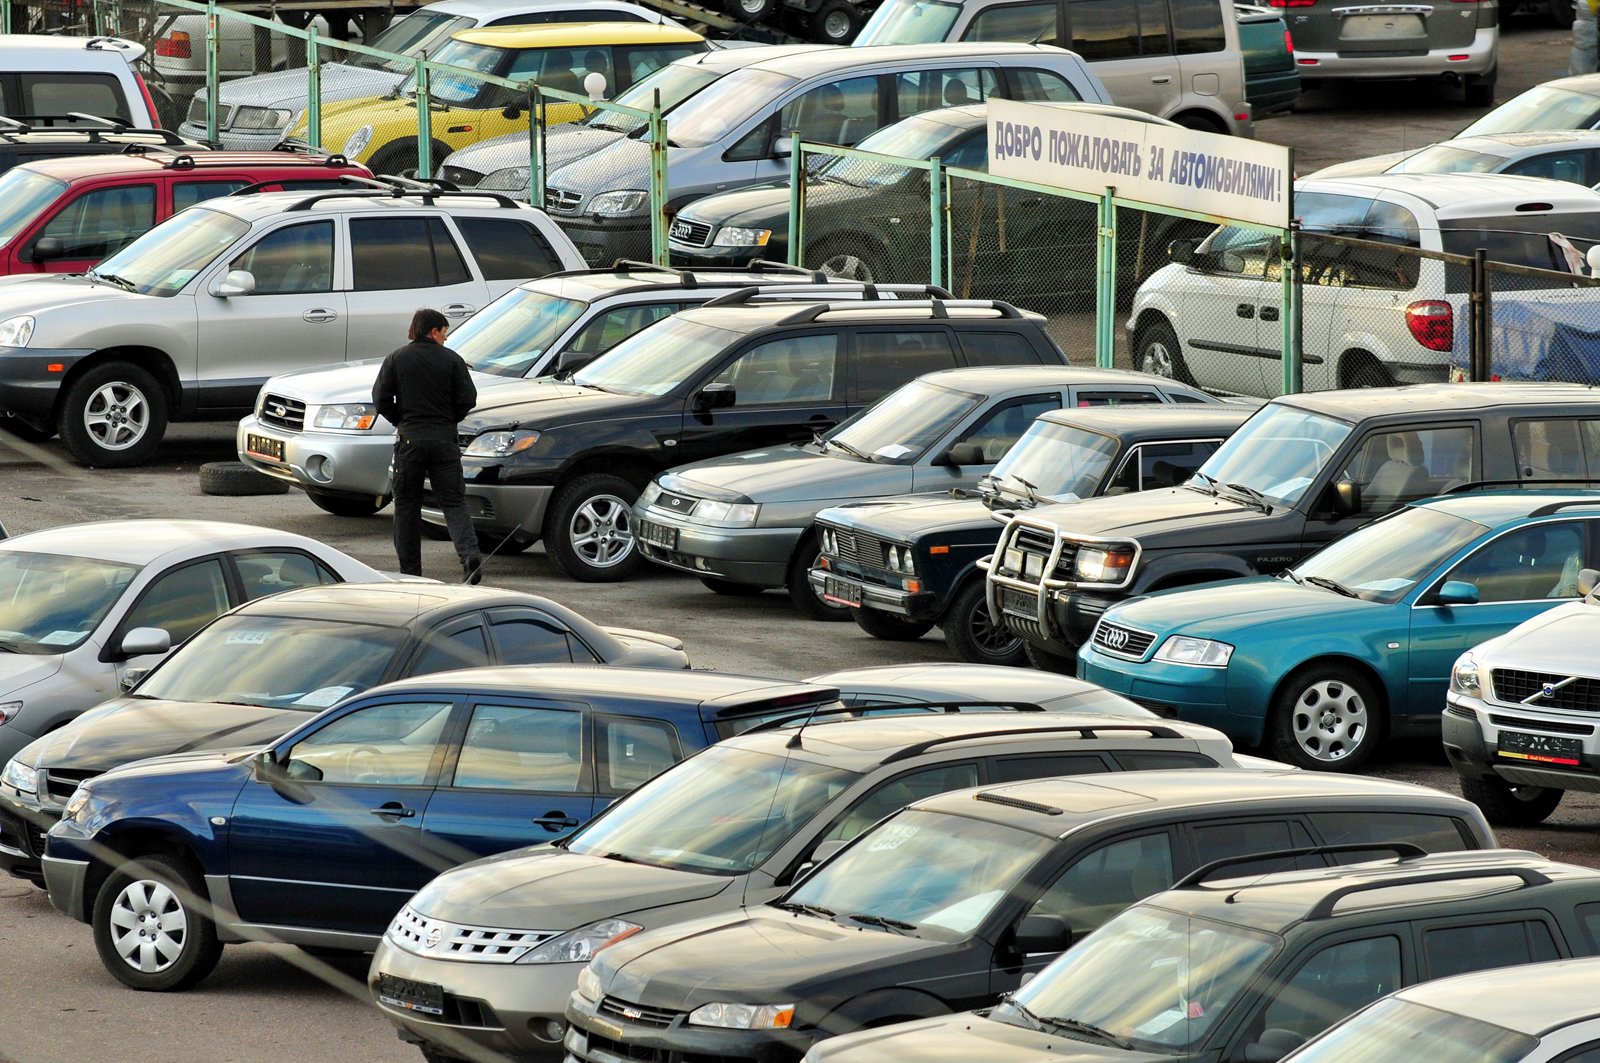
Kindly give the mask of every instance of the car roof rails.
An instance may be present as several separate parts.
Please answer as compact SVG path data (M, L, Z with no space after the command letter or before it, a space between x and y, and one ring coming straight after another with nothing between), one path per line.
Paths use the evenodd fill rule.
M521 209L525 206L500 193L460 189L450 182L441 180L425 181L387 175L371 178L344 173L339 178L341 186L349 186L312 194L284 208L286 212L303 211L325 200L342 198L395 199L418 196L425 205L433 205L440 199L464 199L489 200L502 209Z
M161 145L186 146L192 149L202 147L169 130L134 127L122 122L80 112L69 112L62 115L24 115L0 116L0 135L20 135L34 133L76 133L84 136L91 142L103 142L106 135L127 135L145 138L158 138Z
M1523 479L1502 479L1471 481L1453 486L1440 493L1444 495L1453 495L1504 489L1510 487L1573 487L1577 490L1583 486L1600 487L1600 479L1570 478L1525 478Z
M294 155L308 155L321 156L326 165L349 165L349 159L342 153L332 152L327 149L300 138L284 138L267 150L274 152L279 152Z
M1290 860L1319 855L1365 852L1383 852L1392 853L1402 860L1427 856L1427 851L1412 843L1395 842L1391 843L1346 843L1305 847L1240 854L1211 861L1197 868L1174 883L1171 890L1204 888L1204 882L1220 871L1232 867L1259 863L1268 860Z
M885 299L891 296L904 305L927 305L905 296L924 296L931 300L946 300L954 297L946 290L935 285L913 284L876 284L869 282L839 280L830 278L818 271L811 283L788 285L753 285L733 291L709 301L705 306L722 306L745 305L766 301L794 292L842 293L848 291L861 292L861 300L850 303Z
M1079 739L1090 739L1109 734L1143 733L1152 738L1178 739L1186 737L1169 726L1158 723L1141 723L1072 724L1044 727L998 729L942 736L904 747L887 757L882 763L888 764L918 756L944 744L980 739L1049 734L1058 735L1075 731Z
M1473 867L1436 871L1425 871L1408 876L1365 880L1343 884L1331 890L1316 903L1305 917L1307 921L1330 918L1338 902L1352 895L1367 891L1402 886L1481 879L1512 877L1518 878L1524 888L1549 884L1554 880L1535 868L1516 865L1506 865L1495 867Z
M865 718L870 710L873 719L888 717L961 714L970 706L982 706L982 715L992 715L997 707L1005 712L1036 713L1047 711L1040 705L1029 703L1016 703L997 700L978 702L956 699L950 700L864 705L848 705L811 712L800 710L788 715L770 718L740 733L753 733L781 729L806 720L815 722L833 718Z
M999 319L1020 319L1025 315L1012 304L998 300L961 300L933 298L926 300L900 300L888 306L873 306L867 301L841 301L814 304L797 310L777 323L783 325L811 323L830 313L838 311L859 311L865 309L928 309L933 319L948 319L950 309L994 309ZM877 286L881 291L885 286Z

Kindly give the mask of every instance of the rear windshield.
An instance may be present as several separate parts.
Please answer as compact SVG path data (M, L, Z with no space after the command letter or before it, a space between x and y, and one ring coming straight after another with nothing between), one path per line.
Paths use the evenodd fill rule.
M1562 233L1580 255L1594 246L1600 233L1600 211L1582 213L1563 211L1540 215L1508 215L1452 220L1441 223L1441 242L1444 251L1471 257L1479 248L1486 249L1488 261L1569 273L1566 254L1551 233ZM1490 288L1495 291L1547 288L1558 282L1555 278L1522 276L1505 271L1494 271L1491 266ZM1454 293L1471 290L1468 266L1446 263L1446 288Z

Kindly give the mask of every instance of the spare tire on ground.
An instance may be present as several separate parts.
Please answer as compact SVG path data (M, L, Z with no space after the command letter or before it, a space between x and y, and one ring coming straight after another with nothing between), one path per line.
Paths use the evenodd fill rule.
M202 493L215 496L249 496L287 493L290 489L289 484L259 472L242 462L234 461L221 461L202 464L199 470L199 482Z

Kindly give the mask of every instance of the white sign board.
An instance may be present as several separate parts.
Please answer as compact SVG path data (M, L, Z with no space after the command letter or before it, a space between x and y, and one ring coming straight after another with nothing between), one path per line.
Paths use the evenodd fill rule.
M1118 198L1183 209L1282 228L1288 228L1291 182L1289 149L1235 137L1166 126L1041 104L989 99L988 104L990 174L1098 195L1113 187Z

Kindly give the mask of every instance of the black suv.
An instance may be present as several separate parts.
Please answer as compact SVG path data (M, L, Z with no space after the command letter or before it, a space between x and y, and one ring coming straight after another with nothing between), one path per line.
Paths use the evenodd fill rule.
M985 598L984 576L976 562L993 551L1003 522L1015 511L1101 495L1114 496L1182 483L1254 410L1254 406L1177 404L1145 404L1054 410L1041 415L972 493L960 489L862 502L821 511L816 522L823 549L809 580L817 591L855 604L854 619L867 634L892 641L918 637L937 623L955 656L967 662L1014 665L1023 663L1022 639L991 620Z
M1270 1063L1346 1016L1397 988L1451 975L1600 952L1600 870L1549 861L1532 853L1502 850L1427 855L1402 844L1400 858L1334 870L1286 871L1257 878L1261 860L1223 861L1191 874L1167 892L1151 897L1109 921L1057 964L989 1011L851 1036L822 1045L807 1059L819 1063L971 1059L1002 1063L1066 1055L1079 1063ZM1520 984L1516 972L1507 972L1503 986L1513 995ZM1428 1059L1426 1035L1412 1043ZM1314 848L1295 855L1315 860Z
M1600 477L1600 462L1589 468L1580 441L1600 425L1600 390L1576 384L1436 384L1289 395L1274 399L1242 426L1183 486L1125 498L1093 500L1020 512L1007 523L993 555L985 561L989 613L1025 642L1031 661L1040 666L1068 671L1107 607L1128 597L1178 586L1281 571L1325 544L1409 502L1473 482L1585 482Z
M901 293L868 287L848 302L816 302L815 290L800 305L776 289L749 288L680 312L635 334L571 376L498 388L460 424L468 507L480 536L520 549L543 537L551 556L569 576L586 582L625 579L645 563L630 533L629 510L654 475L669 467L740 451L808 440L913 378L930 371L969 365L1066 364L1066 356L1044 330L1045 319L1002 302L900 298ZM442 524L442 514L430 508L429 519Z
M774 902L637 934L597 953L569 1001L566 1050L578 1062L685 1059L774 1063L797 1059L816 1041L853 1030L982 1006L1023 984L1080 935L1210 861L1306 846L1302 856L1249 861L1257 872L1370 859L1400 842L1410 851L1449 851L1493 845L1487 825L1471 804L1437 791L1401 783L1299 772L1223 770L1130 772L1114 777L1049 778L944 794L918 801L876 824ZM1116 977L1101 977L1097 989L1109 999L1120 999ZM976 1046L944 1060L985 1060L989 1053ZM904 1058L892 1050L875 1059Z
M188 154L209 150L208 145L191 141L165 130L135 128L121 123L80 115L0 117L0 174L25 162L76 155L144 152L148 150L176 149Z

